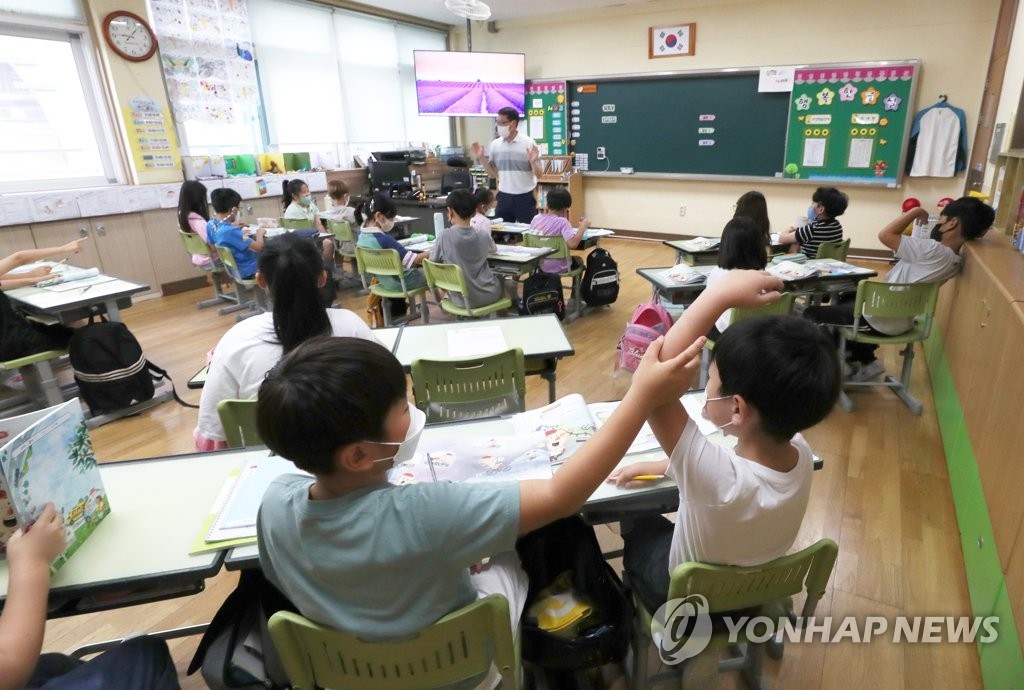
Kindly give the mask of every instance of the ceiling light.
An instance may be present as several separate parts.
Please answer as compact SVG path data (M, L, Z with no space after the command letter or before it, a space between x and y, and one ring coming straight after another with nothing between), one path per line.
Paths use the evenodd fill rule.
M483 21L489 19L491 15L490 7L485 3L479 0L445 0L445 7L457 16L472 20L476 20Z

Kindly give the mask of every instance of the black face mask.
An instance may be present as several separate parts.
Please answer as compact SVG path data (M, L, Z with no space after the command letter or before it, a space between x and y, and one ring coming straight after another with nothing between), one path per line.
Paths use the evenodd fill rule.
M944 233L942 229L942 223L937 223L932 229L929 236L931 240L941 242Z

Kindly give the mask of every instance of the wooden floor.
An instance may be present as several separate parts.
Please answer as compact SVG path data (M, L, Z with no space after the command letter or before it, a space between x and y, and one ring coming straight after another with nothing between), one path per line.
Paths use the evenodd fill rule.
M914 417L894 395L881 389L853 394L858 410L851 415L837 408L826 421L805 434L826 465L815 474L810 505L796 547L801 548L826 535L839 543L839 559L828 591L818 609L818 615L859 616L970 615L960 543L948 478L923 357L916 358L913 391L925 405L924 415ZM768 661L765 671L775 688L981 688L977 649L971 644L896 645L878 637L869 644L787 644L783 662ZM628 376L612 377L616 343L635 306L649 297L649 284L636 276L635 267L671 265L674 253L659 242L613 239L601 242L618 260L623 286L617 303L565 325L577 353L558 366L558 394L578 392L591 401L620 399L629 384ZM205 362L205 354L234 322L233 316L218 316L215 309L197 310L194 304L211 293L211 289L138 303L123 314L151 360L170 371L185 399L198 403L199 391L185 391L185 381ZM112 638L136 631L153 631L209 620L237 578L223 572L198 596L48 622L45 650L67 651L83 643ZM140 416L112 423L91 432L100 461L191 452L196 411L167 403ZM194 637L171 641L170 645L185 688L205 688L198 675L187 678L183 674L198 641ZM547 402L546 382L529 376L527 403L532 408ZM365 297L343 294L342 304L363 315ZM606 544L617 539L612 530L603 526L600 537ZM890 370L895 368L895 353L885 352ZM727 678L724 687L739 685Z

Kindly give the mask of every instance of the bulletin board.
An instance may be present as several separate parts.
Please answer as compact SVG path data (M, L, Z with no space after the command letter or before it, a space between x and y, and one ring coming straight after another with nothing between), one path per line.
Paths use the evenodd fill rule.
M566 106L566 83L562 81L538 81L526 83L526 110L527 134L537 143L542 155L566 155L568 150L568 120Z
M795 69L789 112L785 174L790 177L837 182L869 182L894 187L899 183L905 151L919 63L909 61L875 66L851 65Z

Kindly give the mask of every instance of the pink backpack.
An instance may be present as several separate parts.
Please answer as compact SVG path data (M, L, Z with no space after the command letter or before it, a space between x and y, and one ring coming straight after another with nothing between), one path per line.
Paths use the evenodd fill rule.
M628 323L618 346L619 355L615 368L631 372L636 370L650 343L660 336L667 334L672 325L672 319L666 310L658 303L644 303L637 307Z

